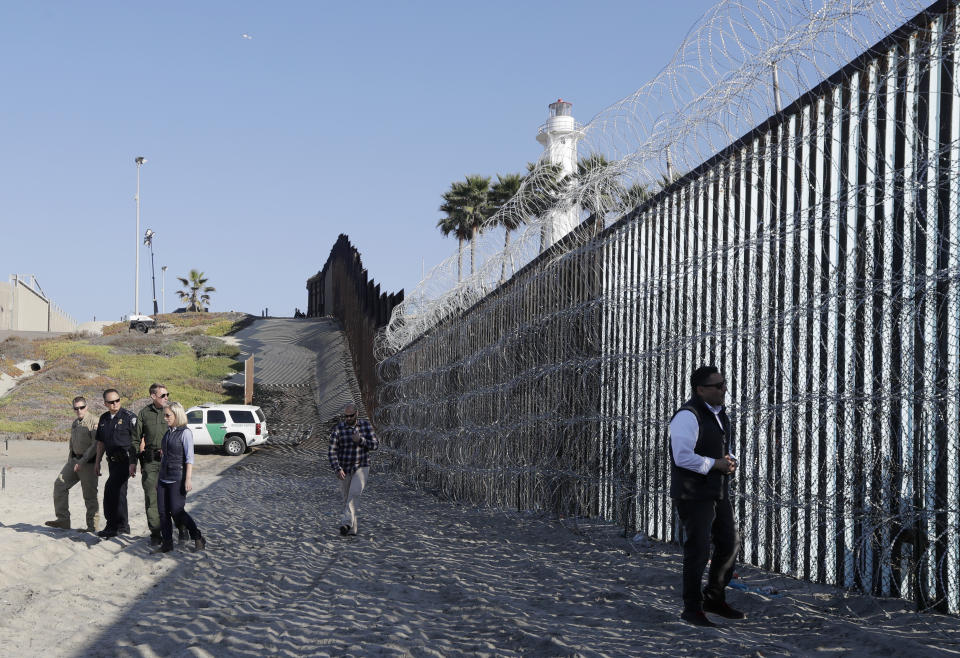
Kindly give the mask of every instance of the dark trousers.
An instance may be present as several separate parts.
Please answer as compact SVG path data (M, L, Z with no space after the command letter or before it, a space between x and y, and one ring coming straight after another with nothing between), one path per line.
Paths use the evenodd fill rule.
M109 475L104 487L103 507L106 524L105 529L120 532L129 532L127 497L127 482L129 478L129 461L125 459L114 461L107 460Z
M739 537L736 531L730 498L718 500L674 500L684 532L683 553L683 597L685 610L701 610L703 601L720 602L725 600L724 590L729 583L734 569L736 553L739 549ZM711 562L706 587L701 591L702 576L709 558ZM712 559L710 555L711 541L714 547Z
M178 527L185 527L189 532L192 539L196 539L202 536L197 526L185 509L186 492L183 488L183 481L171 483L157 482L157 500L163 546L173 546L171 517Z

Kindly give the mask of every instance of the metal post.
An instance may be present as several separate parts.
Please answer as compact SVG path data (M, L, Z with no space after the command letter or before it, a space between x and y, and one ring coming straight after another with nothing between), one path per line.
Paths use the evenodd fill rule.
M153 314L156 315L158 314L158 306L156 298L155 273L154 258L154 254L152 246L152 238L150 242L151 260L151 275L152 281L153 303Z
M773 87L773 91L775 112L779 114L782 110L782 104L779 84L777 62L771 62Z
M139 271L140 217L140 168L147 160L142 156L135 157L135 162L137 169L137 190L135 198L136 204L136 247L135 270L135 297L134 314L139 316Z
M165 273L167 269L167 265L161 266L162 277L161 296L162 310L164 314L166 313L165 306Z
M254 357L252 354L244 363L244 404L252 404L254 384Z

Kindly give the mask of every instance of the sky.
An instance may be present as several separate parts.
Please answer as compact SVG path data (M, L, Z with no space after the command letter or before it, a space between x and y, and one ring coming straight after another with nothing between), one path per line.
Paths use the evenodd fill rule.
M580 123L639 88L666 65L689 30L714 2L694 0L456 2L194 1L189 2L2 0L0 14L0 281L12 274L34 275L45 294L77 321L119 319L135 309L136 249L140 252L140 312L152 312L150 251L141 244L144 231L153 229L157 304L169 311L179 306L176 278L200 269L214 288L210 310L288 316L307 307L306 279L321 270L338 235L346 232L381 291L412 290L426 270L456 251L456 241L436 229L442 193L464 175L520 172L543 151L534 136L558 96L573 103L573 114ZM147 159L140 172L140 231L136 223L137 155Z

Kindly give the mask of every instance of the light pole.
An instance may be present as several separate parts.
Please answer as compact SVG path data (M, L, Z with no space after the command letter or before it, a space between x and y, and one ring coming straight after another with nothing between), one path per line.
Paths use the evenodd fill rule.
M136 201L136 242L135 301L134 314L139 316L139 250L140 228L140 168L147 160L142 156L135 157L135 163L137 167L137 191L135 199Z
M151 273L153 297L153 314L157 315L158 311L158 307L156 298L155 281L154 252L153 254L152 242L155 235L155 232L148 228L145 233L144 238L144 244L149 246L151 255Z
M161 289L162 305L162 310L164 314L166 313L165 308L165 273L167 269L167 265L161 266L162 276L162 285Z

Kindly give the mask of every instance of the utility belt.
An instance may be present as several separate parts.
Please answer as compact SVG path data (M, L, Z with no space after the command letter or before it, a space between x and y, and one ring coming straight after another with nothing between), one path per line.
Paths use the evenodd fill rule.
M81 460L83 456L83 453L76 453L71 450L71 455L73 459L77 460ZM96 461L96 456L92 457L81 463L94 464Z
M107 460L110 462L128 462L129 458L128 454L124 451L121 450L107 455Z
M139 457L141 464L145 464L155 462L160 462L162 458L162 451L158 449L147 449L140 453L139 452Z

